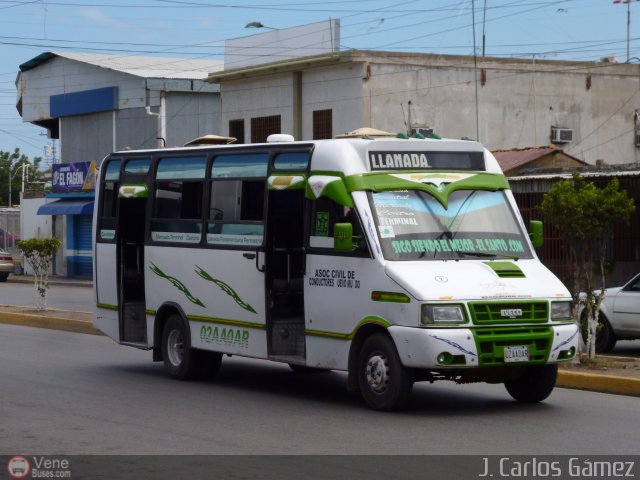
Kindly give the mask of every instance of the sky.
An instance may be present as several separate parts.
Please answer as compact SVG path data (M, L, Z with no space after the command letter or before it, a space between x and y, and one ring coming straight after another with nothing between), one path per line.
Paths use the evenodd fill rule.
M640 1L633 0L628 4L605 0L394 0L60 0L0 0L0 150L12 152L16 147L30 158L43 156L45 165L51 162L50 148L52 144L44 129L23 122L16 109L16 76L21 64L46 51L83 51L132 56L155 56L197 59L223 60L224 40L260 33L255 29L244 28L247 23L257 21L270 28L278 29L338 18L341 24L340 50L356 49L426 53L471 55L475 52L480 55L484 46L485 56L559 60L597 61L604 57L617 57L620 62L640 63ZM630 29L627 28L627 11L630 11Z

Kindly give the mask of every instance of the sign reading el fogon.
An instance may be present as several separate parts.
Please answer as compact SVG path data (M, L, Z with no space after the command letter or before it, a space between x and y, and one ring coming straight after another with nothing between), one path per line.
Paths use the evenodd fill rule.
M85 191L90 191L94 190L96 169L95 162L69 162L71 163L54 164L52 167L52 187L53 191L62 193L66 192Z

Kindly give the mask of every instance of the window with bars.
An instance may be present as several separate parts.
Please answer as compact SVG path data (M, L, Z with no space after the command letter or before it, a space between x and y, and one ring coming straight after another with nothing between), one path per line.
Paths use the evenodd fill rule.
M331 139L333 137L332 128L332 109L327 109L325 110L319 110L313 111L313 140L327 139Z
M229 136L237 139L236 143L241 144L245 144L245 136L244 119L238 119L234 120L229 120Z
M281 115L277 115L273 116L251 118L251 143L262 143L266 142L269 135L274 134L281 133Z

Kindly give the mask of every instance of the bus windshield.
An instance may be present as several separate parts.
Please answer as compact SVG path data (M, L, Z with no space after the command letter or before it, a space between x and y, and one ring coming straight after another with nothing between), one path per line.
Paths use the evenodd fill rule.
M436 198L425 192L416 190L369 193L384 257L389 260L436 260L486 258L532 258L531 251L504 192L500 191L461 190L453 192L448 199L448 208L443 207Z

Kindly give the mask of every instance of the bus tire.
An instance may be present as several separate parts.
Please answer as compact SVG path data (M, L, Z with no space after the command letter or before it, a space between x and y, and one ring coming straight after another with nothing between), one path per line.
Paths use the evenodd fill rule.
M361 395L365 403L372 409L384 411L390 411L402 409L407 406L413 385L412 375L402 364L393 340L387 335L382 333L375 333L365 340L359 353L357 368L357 376Z
M162 352L165 370L173 379L185 380L209 378L215 376L220 368L222 355L218 353L191 349L189 333L185 323L179 315L173 314L168 318L163 330L162 339Z
M504 384L508 392L516 401L524 403L534 403L543 401L550 395L554 388L556 383L558 368L558 364L549 364L547 365L533 365L525 367L522 373L518 378L505 382Z

